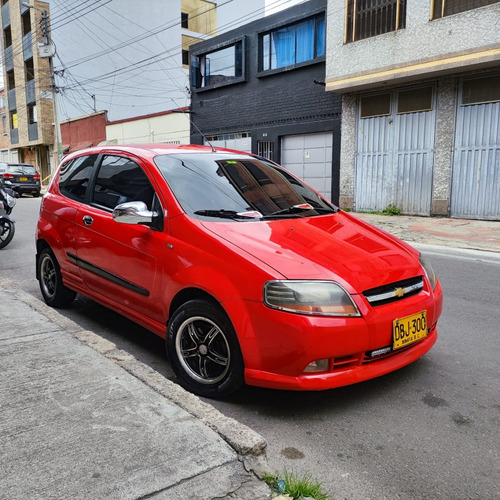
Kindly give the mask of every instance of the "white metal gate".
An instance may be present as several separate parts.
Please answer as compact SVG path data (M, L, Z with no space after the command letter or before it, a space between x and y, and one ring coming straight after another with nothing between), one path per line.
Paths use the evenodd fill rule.
M462 83L458 102L453 169L453 174L451 200L451 216L463 218L479 219L500 220L500 102L480 102L474 103L474 96L465 96ZM497 98L499 93L494 87L484 92L477 92L478 98L486 100ZM492 81L491 85L499 85L500 76L496 81ZM482 78L479 83L483 85L486 78ZM469 80L470 85L475 85L473 81Z
M310 185L329 200L331 200L332 166L333 144L333 132L308 134L284 136L281 141L281 164L293 173L303 179Z
M431 210L433 165L434 159L433 151L435 135L435 111L433 86L414 89L405 89L367 97L372 101L365 104L367 109L363 110L363 96L361 100L358 127L355 186L355 206L358 211L384 210L388 205L394 205L406 214L429 215Z
M210 145L216 147L238 150L239 151L250 153L252 152L252 143L251 134L248 132L244 133L235 133L225 134L217 136L208 137L204 142L205 145Z

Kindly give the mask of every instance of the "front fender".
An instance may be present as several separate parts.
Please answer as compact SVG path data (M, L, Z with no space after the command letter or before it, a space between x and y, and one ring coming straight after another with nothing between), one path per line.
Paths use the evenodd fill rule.
M15 220L13 218L6 214L4 214L0 216L0 222L3 218L4 219L12 223L13 224L15 224Z

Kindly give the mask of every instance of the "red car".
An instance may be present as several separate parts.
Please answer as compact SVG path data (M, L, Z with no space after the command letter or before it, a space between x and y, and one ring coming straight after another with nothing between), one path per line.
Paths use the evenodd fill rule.
M320 390L347 385L380 376L413 362L427 352L437 340L437 322L442 310L442 289L428 262L411 246L337 208L294 175L266 159L245 153L200 146L151 145L94 147L65 157L42 201L36 237L36 270L43 299L53 307L66 307L78 292L120 313L165 338L169 360L182 386L200 395L223 398L246 384L277 389Z

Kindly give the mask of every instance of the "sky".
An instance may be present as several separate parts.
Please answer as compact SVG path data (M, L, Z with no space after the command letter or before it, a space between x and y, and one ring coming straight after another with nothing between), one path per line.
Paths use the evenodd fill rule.
M266 15L270 15L297 4L298 4L303 2L307 0L265 0L266 11ZM3 73L2 62L0 58L0 88L4 87Z
M266 6L266 15L272 14L284 9L303 2L305 0L266 0L265 4Z

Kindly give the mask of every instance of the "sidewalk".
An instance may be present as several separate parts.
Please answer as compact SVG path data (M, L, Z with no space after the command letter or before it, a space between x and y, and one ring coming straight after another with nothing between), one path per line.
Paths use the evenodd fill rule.
M40 499L140 499L144 498L186 500L230 499L253 500L271 498L267 485L245 469L245 465L264 463L265 442L258 434L232 419L225 417L212 407L155 372L109 342L88 331L82 331L77 325L29 294L12 288L6 280L0 280L0 316L3 320L0 337L1 380L0 389L0 497L11 500Z
M386 216L382 215L352 212L351 214L379 227L405 241L409 242L458 248L494 252L500 252L500 221L467 220L447 218L408 216Z

